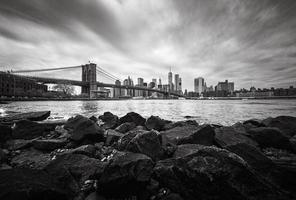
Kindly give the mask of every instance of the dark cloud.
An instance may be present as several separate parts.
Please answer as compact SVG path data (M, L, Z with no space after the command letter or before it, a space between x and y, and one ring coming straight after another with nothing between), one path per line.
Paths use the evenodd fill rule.
M154 0L148 1L126 0L128 1L96 0L1 0L0 7L0 66L14 65L15 68L33 67L62 66L81 64L91 60L99 64L122 79L129 75L135 78L142 77L150 81L152 77L162 77L165 83L169 66L173 66L173 72L181 74L184 88L193 89L192 81L196 77L203 76L209 85L225 79L234 80L237 88L254 85L258 87L283 86L295 84L296 42L296 0L264 0L256 1L234 0L170 0L160 1ZM80 78L76 73L68 73L68 77Z

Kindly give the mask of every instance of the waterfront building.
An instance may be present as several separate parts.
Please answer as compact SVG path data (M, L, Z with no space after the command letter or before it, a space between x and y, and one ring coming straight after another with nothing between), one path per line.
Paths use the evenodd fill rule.
M175 86L174 90L177 92L179 88L179 74L175 74L175 80L174 84Z
M157 87L157 80L158 79L154 78L153 77L152 82L154 82Z
M179 79L177 91L179 94L182 94L182 79L180 76Z
M0 96L4 96L11 97L13 96L18 97L38 97L42 96L42 94L48 91L48 86L43 84L39 84L33 80L32 80L28 78L12 74L5 72L0 72Z
M200 77L196 78L194 80L194 92L199 94L200 97L202 94L205 90L205 83L204 78Z
M217 86L215 88L217 95L218 96L225 96L232 95L234 91L234 82L228 82L228 80L223 81L225 82L218 82Z
M121 88L113 88L113 98L119 98L121 96L122 90ZM115 82L115 86L116 85L120 86L121 84L122 83L118 80L116 80Z
M172 91L174 87L173 86L173 81L172 83L173 79L172 81L173 77L171 70L170 68L170 72L168 74L168 80L169 90Z
M123 82L123 85L126 86L134 86L133 81L130 77L129 75L127 80L126 78ZM133 97L134 95L134 90L130 89L125 89L124 97L125 96L129 96Z
M159 85L162 85L162 82L160 77L159 80Z

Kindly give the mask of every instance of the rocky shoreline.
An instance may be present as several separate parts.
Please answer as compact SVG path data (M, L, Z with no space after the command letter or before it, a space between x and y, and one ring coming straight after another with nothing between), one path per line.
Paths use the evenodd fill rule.
M134 112L128 113L124 117L119 117L109 112L105 112L102 116L93 116L89 118L79 115L65 121L53 122L43 121L50 116L50 111L26 113L0 119L0 199L58 199L93 200L116 199L161 200L228 199L296 199L296 117L282 116L260 120L253 119L227 127L213 124L206 124L200 125L195 121L190 120L175 122L162 119L156 116L152 116L147 119Z

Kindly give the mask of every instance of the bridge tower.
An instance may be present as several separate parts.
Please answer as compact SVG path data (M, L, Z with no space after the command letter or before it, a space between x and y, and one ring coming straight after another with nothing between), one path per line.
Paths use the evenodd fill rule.
M89 84L89 86L83 86L81 89L81 93L87 95L91 98L93 98L95 95L95 91L98 91L97 86L96 81L97 83L96 70L96 64L92 63L88 63L90 64L83 65L82 68L82 81L84 82L88 82Z

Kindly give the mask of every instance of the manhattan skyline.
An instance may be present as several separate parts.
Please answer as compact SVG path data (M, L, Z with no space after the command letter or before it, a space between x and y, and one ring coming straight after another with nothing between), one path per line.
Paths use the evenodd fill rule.
M122 79L130 76L135 80L139 77L149 80L160 77L164 83L168 83L167 76L171 66L173 74L179 74L182 78L182 89L193 90L193 80L197 77L204 77L208 85L215 85L220 81L227 79L235 82L236 89L243 88L248 88L253 85L257 87L287 87L295 84L296 70L296 15L294 11L296 7L296 2L291 0L278 1L274 0L256 1L231 0L191 1L112 1L108 0L96 1L66 0L60 1L30 0L26 1L12 0L2 0L0 4L0 70L21 69L35 69L53 67L70 66L84 64L89 61L94 62ZM81 75L73 71L63 75L67 78L79 79Z

